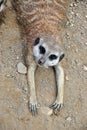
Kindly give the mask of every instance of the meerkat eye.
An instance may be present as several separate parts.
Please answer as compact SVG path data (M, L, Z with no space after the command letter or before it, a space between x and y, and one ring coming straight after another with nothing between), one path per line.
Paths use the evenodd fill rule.
M37 37L34 43L34 45L35 45L39 44L40 40L40 39L41 38Z
M39 49L40 50L40 54L45 54L46 51L44 47L42 46L40 46Z
M53 54L49 56L50 61L51 60L53 60L57 59L57 56Z

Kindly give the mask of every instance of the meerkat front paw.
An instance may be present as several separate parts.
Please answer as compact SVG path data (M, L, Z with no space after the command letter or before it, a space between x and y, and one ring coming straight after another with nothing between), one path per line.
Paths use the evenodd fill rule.
M52 108L54 110L59 110L63 107L63 103L62 102L58 102L58 100L56 100L51 106L50 104L50 108Z
M36 115L37 114L37 110L38 106L37 108L37 102L36 98L34 99L35 98L30 98L29 106L30 112L33 114L31 115Z

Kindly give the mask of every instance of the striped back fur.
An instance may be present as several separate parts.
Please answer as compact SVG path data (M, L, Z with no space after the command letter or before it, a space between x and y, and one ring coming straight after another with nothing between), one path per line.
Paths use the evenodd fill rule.
M61 28L62 25L64 21L64 17L66 16L67 7L68 7L69 0L13 0L13 6L16 11L18 21L23 25L25 29L25 33L30 37L32 37L32 38L37 36L38 34L46 32L44 33L48 34L46 33L52 33L54 35L58 34L60 32Z

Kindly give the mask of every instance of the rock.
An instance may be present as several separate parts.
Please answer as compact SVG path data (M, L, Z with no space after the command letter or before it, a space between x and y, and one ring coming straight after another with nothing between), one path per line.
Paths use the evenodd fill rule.
M41 107L40 109L41 113L46 115L51 116L53 114L53 110L51 108L47 107Z
M27 73L27 69L25 65L21 62L20 61L17 65L17 71L22 74L26 74Z

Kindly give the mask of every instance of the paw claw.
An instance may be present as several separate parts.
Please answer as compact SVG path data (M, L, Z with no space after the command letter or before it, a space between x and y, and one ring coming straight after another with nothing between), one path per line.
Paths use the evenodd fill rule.
M54 110L60 110L62 108L63 104L58 102L59 101L55 101L51 106L50 104L50 108L52 108Z
M49 107L53 109L56 105L56 103L54 103L50 105L51 106Z
M34 117L37 113L37 104L32 104L30 103L29 107L30 111Z

